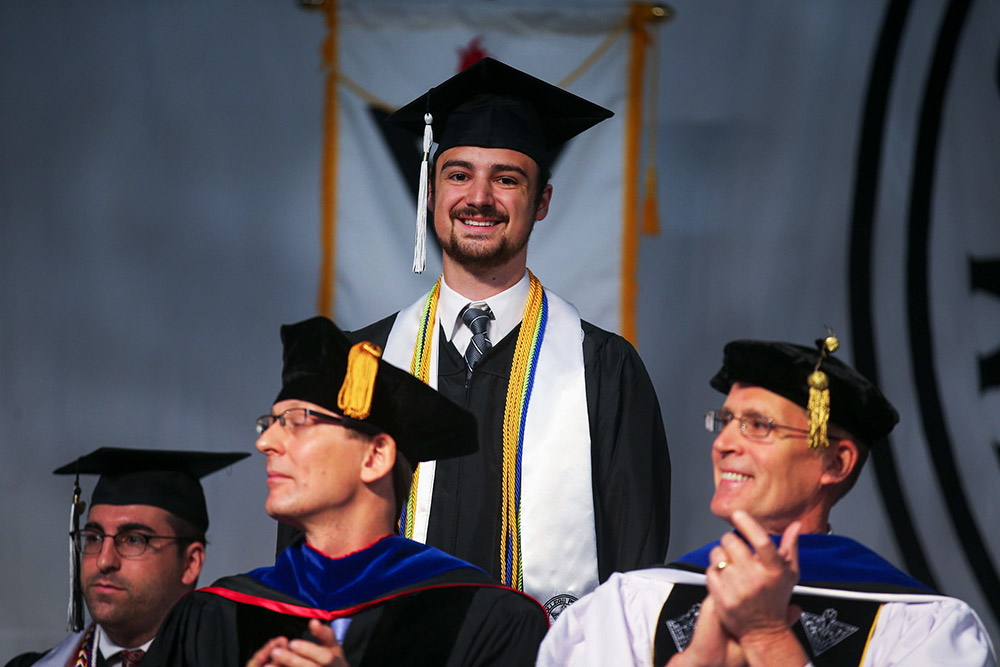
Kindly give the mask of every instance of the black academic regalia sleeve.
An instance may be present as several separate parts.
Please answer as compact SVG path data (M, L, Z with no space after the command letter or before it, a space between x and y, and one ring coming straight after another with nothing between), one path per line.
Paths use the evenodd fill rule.
M37 662L45 653L30 652L16 656L6 663L5 667L29 667Z
M583 321L585 374L592 445L592 467L599 577L602 583L614 572L642 568L664 562L668 546L670 517L670 461L662 417L656 395L647 371L633 346L621 337Z
M242 665L236 640L237 612L235 603L215 595L196 591L188 594L174 606L142 661L143 667L198 667Z
M530 666L535 664L538 648L548 629L547 614L539 604L526 596L515 594L506 589L485 588L479 590L469 610L448 664L453 667L465 666L480 667Z
M345 334L352 343L357 343L363 341L369 341L378 345L384 349L398 312L391 315L367 326L361 329L350 331L345 331Z

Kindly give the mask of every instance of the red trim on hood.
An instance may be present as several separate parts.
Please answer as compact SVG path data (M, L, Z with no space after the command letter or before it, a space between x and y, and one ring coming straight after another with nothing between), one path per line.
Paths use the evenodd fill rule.
M415 593L434 589L467 587L484 588L493 588L513 591L522 595L535 603L544 614L548 625L548 614L540 603L532 597L503 585L497 584L457 583L447 583L406 590L396 594L385 596L351 607L330 611L273 600L235 591L227 588L212 586L200 589L199 592L215 594L235 602L263 608L282 614L307 618L314 618L329 621L350 616L393 599Z

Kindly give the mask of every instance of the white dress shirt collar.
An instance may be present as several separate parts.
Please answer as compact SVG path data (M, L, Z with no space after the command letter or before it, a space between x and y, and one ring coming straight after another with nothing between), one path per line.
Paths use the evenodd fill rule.
M97 647L104 659L106 664L113 656L117 662L109 664L117 664L121 661L116 657L119 652L127 648L130 650L141 649L147 652L154 639L151 639L138 647L123 647L114 643L103 630L100 625L97 625Z
M516 284L501 292L486 299L472 300L463 296L449 287L442 277L438 305L438 317L443 327L445 338L453 343L460 352L464 352L471 338L471 331L462 321L460 315L463 309L470 303L487 303L494 316L488 327L488 336L495 346L521 322L530 284L527 270L524 275Z

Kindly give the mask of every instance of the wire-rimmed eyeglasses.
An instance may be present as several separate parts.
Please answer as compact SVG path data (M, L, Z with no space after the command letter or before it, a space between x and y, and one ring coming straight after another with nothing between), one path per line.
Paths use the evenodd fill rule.
M339 425L369 435L381 434L384 430L378 425L362 420L318 411L303 407L296 407L285 410L278 415L262 415L255 420L255 428L258 436L262 435L270 426L277 422L292 432L300 428L321 423Z
M302 406L288 409L277 415L269 414L258 417L255 421L255 427L257 435L261 435L277 421L283 427L293 431L299 428L320 423L346 425L345 419L338 415L323 413Z
M106 534L99 530L86 528L74 531L71 535L79 552L85 555L95 555L101 552L105 539L111 538L118 554L123 557L137 557L145 553L151 539L170 540L184 542L191 542L193 538L154 535L136 530L125 530L113 535Z
M712 433L721 433L725 427L735 420L738 424L741 434L750 439L757 440L767 439L773 429L782 429L808 435L809 430L774 423L770 417L763 415L752 413L737 416L726 410L710 410L705 415L705 429Z

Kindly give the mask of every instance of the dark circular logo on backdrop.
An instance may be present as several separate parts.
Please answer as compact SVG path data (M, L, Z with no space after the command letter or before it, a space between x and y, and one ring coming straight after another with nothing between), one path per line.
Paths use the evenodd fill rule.
M991 74L994 65L967 54L996 54L996 36L969 20L971 0L953 0L942 9L920 65L912 52L900 57L908 22L926 27L927 17L912 11L908 0L894 0L888 5L871 69L859 145L852 218L850 307L856 366L877 383L904 395L911 394L918 412L897 428L895 450L898 454L922 446L933 485L907 490L901 480L917 485L909 456L893 459L893 447L874 448L872 454L876 476L902 558L911 575L949 593L948 576L963 564L946 559L958 550L993 618L1000 619L1000 581L995 564L996 534L979 526L990 526L988 496L967 495L966 489L997 489L999 446L991 441L988 403L1000 388L1000 349L996 334L975 331L975 324L991 321L990 307L1000 310L1000 240L995 221L997 199L989 155L976 162L968 156L970 139L976 149L998 136L972 139L958 130L969 109L993 110L1000 121L998 98L997 82ZM936 533L926 524L927 504L937 502L959 543L928 537ZM889 183L881 193L879 179L884 164L895 165L885 173L894 173L908 159L910 172L905 192L894 191ZM917 428L919 436L908 442L899 432ZM880 241L890 252L876 253L876 228ZM898 81L919 80L919 86L893 85ZM966 40L980 48L961 49ZM883 345L876 344L875 323ZM968 123L982 131L982 121ZM896 153L882 158L890 146ZM889 104L894 94L903 100ZM893 144L888 136L903 137ZM922 542L918 525L925 530Z

